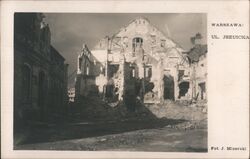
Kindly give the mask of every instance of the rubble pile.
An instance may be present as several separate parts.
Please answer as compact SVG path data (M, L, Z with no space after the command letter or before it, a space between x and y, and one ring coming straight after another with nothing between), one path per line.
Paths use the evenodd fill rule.
M197 129L202 129L207 127L207 108L206 101L200 101L193 103L189 103L189 106L186 101L184 102L176 101L178 102L176 102L168 100L162 103L154 104L147 104L146 107L158 118L163 118L179 120L185 120L187 121L174 125L170 125L166 126L168 127L180 130L188 130Z
M149 104L145 106L157 117L160 118L166 117L164 118L173 119L182 119L190 121L201 121L206 119L207 117L207 112L203 110L206 109L205 104L202 106L201 107L202 102L198 104L200 104L200 106L197 106L197 102L195 105L185 106L173 101L167 100L168 101L164 101L164 103L154 104Z
M164 119L183 120L187 121L176 125L172 128L181 129L191 129L203 127L207 124L207 107L205 101L201 101L189 104L188 106L184 103L168 100L163 101L165 102L159 103L155 103L145 104L145 105L137 103L135 107L135 111L129 111L125 105L121 102L115 107L111 107L109 104L97 97L89 97L88 100L83 100L78 106L82 108L79 112L79 120L85 119L89 121L122 121L134 119L139 120L152 119Z
M71 109L74 109L73 114L72 112L71 116L73 119L73 121L79 121L83 120L90 121L100 121L98 120L105 121L122 121L126 120L135 119L135 118L139 120L142 119L157 119L153 113L146 107L141 103L137 102L136 102L134 106L134 110L132 111L126 106L124 102L119 101L115 107L110 106L110 103L107 102L98 97L92 96L87 98L83 99L77 103L76 103L74 107L71 107Z
M72 117L77 117L74 115L77 114L79 119L80 120L84 119L89 120L97 120L101 118L104 120L108 120L108 118L113 117L111 118L116 118L117 115L114 115L114 108L113 108L108 105L103 101L100 98L92 96L85 99L81 99L75 106L75 113L76 114L72 114Z
M200 129L206 129L207 125L207 119L203 119L199 121L189 121L183 122L179 124L175 125L173 125L170 127L176 129L181 130L185 130Z

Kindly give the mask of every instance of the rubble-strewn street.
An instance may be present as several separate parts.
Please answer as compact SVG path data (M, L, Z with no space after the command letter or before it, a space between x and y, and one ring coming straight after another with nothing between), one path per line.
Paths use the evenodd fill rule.
M110 150L153 151L206 151L207 147L207 124L206 113L195 107L185 106L175 102L167 101L160 106L159 109L151 110L154 114L150 113L147 107L141 106L137 106L136 113L130 113L125 110L118 107L116 108L109 108L103 101L93 98L87 102L79 103L84 109L81 110L75 106L76 111L72 115L73 119L69 120L63 124L57 124L35 123L21 132L15 140L16 144L15 149L60 150ZM168 114L161 110L160 109L164 106L169 112L173 109L182 109L182 111L172 111L170 119L167 118ZM192 115L190 118L190 112L194 112L203 114L202 118L198 118L192 119ZM94 108L93 114L86 113L86 109L90 109L88 107ZM95 116L94 120L89 118ZM106 117L102 114L106 112ZM160 115L162 117L156 117Z
M207 139L207 129L192 129L188 130L171 128L167 126L163 126L165 127L150 129L136 130L128 132L102 136L96 137L80 138L82 139L65 140L61 141L44 143L34 144L29 144L15 147L18 149L26 149L33 150L31 149L44 150L90 150L88 151L97 150L102 150L109 151L107 150L118 151L158 151L169 152L174 151L189 152L187 151L202 152L207 151L207 147L206 143Z
M122 15L127 18L108 32L106 28L110 28L113 24L107 25L100 21L97 14L96 26L88 27L84 32L81 28L90 23L84 21L84 25L75 29L79 32L71 35L72 27L55 29L54 24L62 14L46 13L17 13L14 17L14 117L14 150L97 150L101 151L108 150L141 151L207 152L207 59L206 29L200 28L201 32L194 30L188 34L184 34L180 40L184 43L188 43L188 47L184 48L170 36L170 32L161 30L149 18L136 14L131 17L126 14ZM89 15L79 14L79 21L71 22L76 24ZM119 17L120 15L105 14L104 18L113 19L112 16ZM71 39L59 44L56 40L67 39L67 36L72 36ZM163 25L160 17L155 17L159 26ZM205 15L200 15L198 25L204 19ZM75 20L70 13L69 19ZM64 37L57 39L57 34ZM90 31L94 34L86 36ZM167 17L174 15L163 15Z

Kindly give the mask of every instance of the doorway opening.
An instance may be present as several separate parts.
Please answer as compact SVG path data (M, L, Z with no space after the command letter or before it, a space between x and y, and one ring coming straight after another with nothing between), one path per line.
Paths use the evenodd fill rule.
M164 99L174 100L174 78L170 75L164 75L163 82L164 80Z
M201 100L206 99L206 86L204 81L203 83L199 83L200 91L201 96Z

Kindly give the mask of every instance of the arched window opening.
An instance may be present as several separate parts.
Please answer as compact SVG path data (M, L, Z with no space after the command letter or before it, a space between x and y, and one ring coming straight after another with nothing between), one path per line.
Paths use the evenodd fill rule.
M103 72L103 68L104 67L100 66L100 71Z
M86 75L89 75L89 65L87 63L86 68Z
M133 51L133 56L135 55L134 52L135 54L136 50L141 49L143 45L143 39L139 37L137 37L133 39L132 44Z
M151 78L152 76L152 67L146 67L145 70L145 77L147 78Z
M130 76L131 78L135 77L135 72L136 74L135 69L134 67L133 67L131 67Z
M23 96L24 101L26 102L30 100L31 92L31 78L32 74L31 69L29 65L25 64L22 69L22 71L23 79L22 77Z
M45 110L46 112L45 107L45 102L46 98L45 100L46 92L46 80L45 73L42 71L40 71L38 81L38 104L40 108L41 112L41 118L42 120L45 119L45 115L44 117L45 113L46 115Z
M166 40L165 39L161 39L161 47L165 47Z
M78 61L79 67L78 65L79 69L80 70L81 70L82 60L82 58L79 58Z
M151 39L152 45L155 45L156 43L156 35L151 35Z

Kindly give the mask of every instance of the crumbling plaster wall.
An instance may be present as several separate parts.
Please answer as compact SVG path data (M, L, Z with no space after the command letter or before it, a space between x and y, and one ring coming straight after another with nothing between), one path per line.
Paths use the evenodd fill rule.
M192 80L191 78L193 85L193 96L199 100L201 100L201 89L200 84L204 84L205 85L205 89L203 93L204 95L203 99L207 99L206 93L207 79L207 59L206 54L200 57L198 62L196 62L192 63L191 67L192 73Z
M154 84L153 92L157 94L157 100L161 101L164 93L164 81L163 83L164 74L168 73L173 77L174 81L174 88L175 98L176 100L179 94L178 71L180 65L183 69L188 72L189 68L187 61L183 60L182 49L167 36L169 35L165 35L154 26L145 18L138 18L130 23L130 24L122 28L116 33L113 36L102 39L100 41L96 46L95 49L109 49L108 61L115 63L119 63L124 57L125 62L132 64L136 64L135 74L137 79L141 79L145 78L145 66L150 65L152 69L152 75L149 80ZM142 48L136 48L134 53L133 44L133 38L142 38ZM134 83L127 81L127 85L123 86L129 88L128 83ZM121 72L120 76L124 76ZM125 78L130 76L125 75ZM122 53L124 56L120 57ZM119 89L123 89L122 87Z
M81 53L78 56L77 69L76 88L76 98L78 98L81 96L82 96L86 97L92 93L99 93L99 89L101 92L103 89L104 88L99 88L99 84L100 85L104 86L103 85L102 79L103 80L105 79L101 76L104 74L104 71L100 69L104 67L103 66L101 62L97 61L97 59L93 57L92 53L91 53L88 48L84 43L83 46Z

